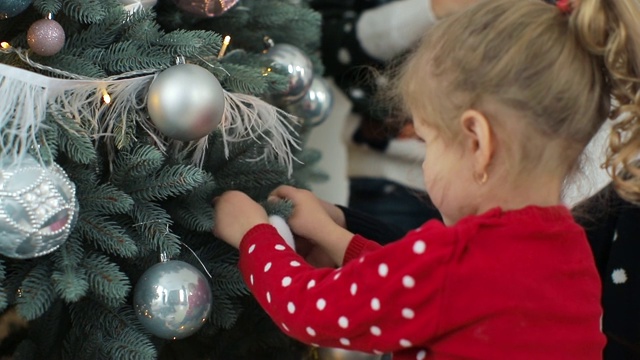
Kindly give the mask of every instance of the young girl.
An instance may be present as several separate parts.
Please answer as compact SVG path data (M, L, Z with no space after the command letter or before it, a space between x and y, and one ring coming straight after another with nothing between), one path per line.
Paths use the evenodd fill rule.
M585 0L553 6L539 0L488 0L440 22L428 33L399 76L399 88L419 136L426 142L426 159L423 166L426 187L445 222L431 221L384 248L348 231L334 221L342 216L337 208L327 209L311 193L286 186L275 190L273 196L292 200L295 209L288 222L294 232L327 253L340 268L313 268L289 247L270 224L263 208L240 192L227 192L216 201L216 235L240 250L240 270L255 297L284 332L306 343L379 353L394 352L394 359L601 359L605 340L601 332L600 281L584 232L560 202L564 179L571 173L583 148L609 115L622 118L613 132L609 162L618 191L634 201L640 199L638 156L640 149L639 127L640 11L636 0Z

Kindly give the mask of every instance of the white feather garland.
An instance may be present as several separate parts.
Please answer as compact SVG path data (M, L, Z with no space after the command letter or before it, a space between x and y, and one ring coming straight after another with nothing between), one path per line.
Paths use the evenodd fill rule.
M193 151L193 163L201 165L206 153L207 137L187 144L163 137L149 120L146 109L146 93L155 75L145 71L132 73L129 78L86 79L74 80L53 78L16 67L0 64L0 125L2 130L0 160L12 162L19 161L28 149L37 149L36 134L41 130L48 111L53 112L59 120L74 121L83 128L96 144L102 141L107 144L110 163L117 149L126 146L130 140L128 132L139 124L164 153L170 148ZM252 139L266 145L264 154L254 160L276 159L280 163L287 166L291 175L294 159L293 150L299 148L294 127L295 117L253 96L225 92L225 110L221 124L225 151L225 157L229 155L228 143ZM108 105L103 99L105 92L110 95L111 101Z

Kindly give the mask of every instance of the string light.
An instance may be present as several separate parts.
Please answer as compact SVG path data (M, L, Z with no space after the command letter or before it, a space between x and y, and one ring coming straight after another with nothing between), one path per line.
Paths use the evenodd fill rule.
M104 90L103 88L102 92L103 96L103 100L105 104L110 104L111 100L111 97L105 88Z
M4 49L10 49L11 47L11 45L7 42L0 42L0 47L2 47Z
M221 49L217 57L218 57L218 59L223 57L229 44L230 44L231 38L231 37L227 35L224 39L223 42Z

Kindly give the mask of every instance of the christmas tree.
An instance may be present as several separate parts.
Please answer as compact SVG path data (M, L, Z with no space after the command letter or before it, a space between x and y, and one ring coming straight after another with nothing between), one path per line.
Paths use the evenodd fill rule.
M15 313L28 321L27 330L10 349L16 359L191 359L294 358L300 345L282 335L253 301L236 268L237 252L211 235L214 219L210 201L225 191L238 188L264 203L269 213L286 217L290 206L265 202L270 191L281 183L301 186L318 174L311 166L320 154L303 146L312 120L326 116L329 102L318 78L323 69L313 54L319 44L320 18L304 1L268 0L150 0L3 0L0 4L0 119L2 128L0 186L0 310Z

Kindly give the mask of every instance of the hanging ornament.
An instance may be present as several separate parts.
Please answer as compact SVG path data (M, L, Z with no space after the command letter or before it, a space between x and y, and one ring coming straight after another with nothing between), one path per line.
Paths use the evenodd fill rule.
M21 13L27 9L31 4L34 0L0 0L0 21L8 18L13 17Z
M328 83L322 78L318 76L315 76L308 91L301 99L294 103L290 104L284 108L289 113L304 119L312 126L317 126L326 120L332 109L333 105L333 96L332 91Z
M275 44L268 49L265 54L269 58L273 60L272 67L280 70L280 73L286 73L288 78L288 86L286 90L278 94L272 94L272 101L277 105L282 105L294 102L300 99L305 95L309 88L313 79L313 65L311 61L301 50L294 46L287 44ZM267 69L268 72L274 69Z
M166 339L181 339L189 336L198 331L207 319L211 309L212 301L211 289L206 277L195 267L183 261L169 260L154 265L145 271L135 286L134 293L134 309L140 322L149 332L158 337Z
M240 0L213 0L215 1L207 0L174 0L174 2L181 10L200 17L214 17L222 15L235 5Z
M66 241L75 223L76 215L78 211L74 185L69 179L64 171L56 163L46 168L32 156L28 155L14 164L3 163L0 169L0 253L9 257L23 259L33 258L47 254L55 250Z
M157 4L157 0L118 0L123 6L125 10L131 14L137 11L142 10L149 10L153 8Z
M321 360L381 360L383 355L379 355L347 350L343 349L335 348L317 347L319 348L312 348L310 359Z
M53 19L50 14L47 18L39 20L32 24L28 30L27 35L27 39L30 49L35 53L42 56L51 56L57 54L63 47L65 43L65 32L61 25Z
M296 247L295 246L294 236L292 233L290 228L285 220L281 216L275 215L271 215L269 218L269 223L276 228L279 234L291 248L295 251Z
M199 66L191 64L181 64L171 67L159 73L150 86L147 97L147 105L149 116L158 130L165 135L176 140L185 141L191 141L201 139L215 130L222 120L225 104L223 89L215 76L205 69Z

